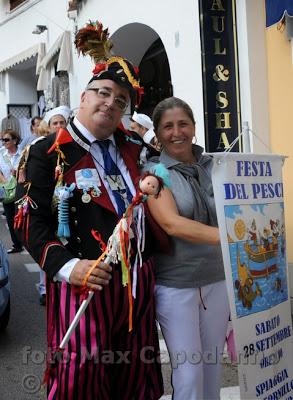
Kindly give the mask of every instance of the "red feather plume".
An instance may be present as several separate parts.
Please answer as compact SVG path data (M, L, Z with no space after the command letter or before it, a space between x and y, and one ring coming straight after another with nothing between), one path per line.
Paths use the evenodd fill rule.
M94 60L95 64L100 62L105 61L111 56L111 48L113 47L113 43L110 41L108 29L103 29L103 25L98 21L94 22L90 21L85 27L80 29L77 33L75 37L75 45L79 54L85 55L89 55Z

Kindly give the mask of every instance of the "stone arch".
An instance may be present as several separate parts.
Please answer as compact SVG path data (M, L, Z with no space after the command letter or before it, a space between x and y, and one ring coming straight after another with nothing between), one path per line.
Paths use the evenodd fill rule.
M141 23L130 23L119 28L111 37L114 44L114 50L115 54L122 55L139 67L140 71L141 83L144 88L145 92L142 102L139 107L139 111L147 114L151 116L153 110L156 104L161 100L167 97L172 96L173 92L169 62L167 53L163 43L156 31L149 26Z

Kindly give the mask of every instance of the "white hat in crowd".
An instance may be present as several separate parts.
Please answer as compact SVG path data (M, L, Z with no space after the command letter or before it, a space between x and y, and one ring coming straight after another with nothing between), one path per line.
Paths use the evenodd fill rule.
M50 119L54 116L58 115L62 115L66 121L67 122L71 112L70 108L66 106L60 106L48 111L45 115L43 119L43 120L49 124Z
M135 112L134 112L131 118L133 118L131 119L144 127L148 129L152 129L153 127L153 123L150 117L144 114L139 113Z
M154 137L155 137L155 133L153 129L154 128L150 128L144 135L143 137L143 141L148 144L150 144Z

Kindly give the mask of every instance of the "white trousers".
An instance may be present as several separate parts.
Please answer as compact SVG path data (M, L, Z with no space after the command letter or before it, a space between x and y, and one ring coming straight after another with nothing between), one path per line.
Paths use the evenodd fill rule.
M220 400L221 376L221 356L224 346L229 316L229 306L225 280L205 286L200 289L177 289L159 285L155 286L156 314L168 349L172 367L173 400Z

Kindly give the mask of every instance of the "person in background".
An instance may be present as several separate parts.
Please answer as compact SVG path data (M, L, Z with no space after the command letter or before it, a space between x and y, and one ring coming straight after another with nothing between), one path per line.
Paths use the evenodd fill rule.
M50 132L50 128L46 121L45 121L40 118L39 117L37 122L32 121L32 126L34 130L34 139L31 143L27 145L23 151L21 156L17 173L17 179L19 183L24 183L26 179L26 166L31 146L35 144L40 140L44 139ZM40 277L38 289L39 291L39 301L40 305L45 306L46 304L46 275L44 271L40 268Z
M160 102L155 108L153 114L154 130L163 149L160 157L145 164L146 171L156 162L162 162L170 173L171 188L163 190L158 198L148 198L147 202L152 216L162 229L169 235L173 251L169 254L155 254L156 282L155 293L157 318L159 322L171 357L176 356L176 366L172 365L173 400L220 400L221 368L221 356L223 351L229 316L229 308L216 214L211 177L212 158L204 154L201 147L193 144L195 137L195 122L191 107L181 99L171 97Z
M134 102L141 89L136 71L130 62L121 57L115 56L97 63L93 75L81 95L78 113L66 128L48 136L31 147L27 168L27 181L30 185L28 194L37 207L29 209L29 226L22 229L27 229L27 249L47 274L48 347L53 354L57 351L86 289L94 291L94 296L72 335L64 354L65 358L54 357L55 365L49 368L48 399L105 400L117 399L124 400L137 399L158 400L162 394L162 379L158 357L158 340L155 321L153 293L154 281L152 253L152 244L147 234L144 251L140 253L142 264L137 270L137 290L132 309L129 300L129 286L122 285L122 273L120 263L112 267L105 263L96 261L102 252L97 236L106 243L136 192L134 182L140 178L137 164L140 148L137 144L127 141L128 133L118 128L122 117L130 102ZM68 207L63 208L66 218L59 220L53 197L58 195L60 188L69 190ZM100 24L92 22L78 33L77 37L95 34L101 32ZM26 194L25 188L19 185L17 193L21 196ZM100 39L89 41L87 37L81 43L101 43ZM57 233L67 223L66 233ZM135 250L129 262L133 264L136 254ZM129 329L131 311L133 328ZM106 359L103 355L110 351L110 358ZM119 354L125 355L127 360L119 358ZM108 34L102 30L104 41ZM47 116L47 120L52 124L52 119Z
M54 133L58 131L58 129L63 128L63 130L66 126L70 116L71 112L70 108L66 106L59 106L47 112L44 117L44 121L48 124L50 131L50 133Z
M130 119L131 123L130 124L130 130L134 131L135 132L143 139L145 135L148 130L153 128L153 123L150 117L145 114L139 113L135 111ZM155 137L154 131L151 140Z
M37 138L37 129L42 120L42 118L38 116L36 116L31 119L30 131L32 132L29 135L22 139L19 145L19 149L20 151L24 150L27 145L28 145Z
M50 132L50 128L47 122L43 120L42 120L36 130L36 133L38 137L43 136L47 136Z
M45 306L46 304L46 276L45 272L41 269L40 270L40 277L38 289L39 291L39 299L40 305ZM46 121L42 120L41 120L35 130L36 132L37 138L42 138L46 137L50 132L50 130L49 126ZM31 144L35 144L38 140L39 139L37 139Z
M150 156L158 155L159 149L158 143L155 134L153 130L153 123L150 117L145 114L139 113L135 111L130 119L130 129L133 133L134 131L133 138L138 139L142 146L142 150L140 154L140 161L141 165L145 165L144 164Z
M157 145L158 147L158 142L155 134L153 130L153 123L150 117L145 114L139 113L135 111L130 119L131 121L130 126L130 130L136 132L145 143L155 147L158 151Z
M4 150L0 152L0 164L1 180L8 183L12 176L15 176L18 165L20 159L21 153L18 147L20 140L20 136L18 132L13 130L5 130L2 134L2 142L4 146ZM16 235L13 227L14 223L15 209L15 205L13 201L9 203L3 203L4 212L5 214L12 242L12 247L6 252L10 253L17 253L21 252L23 248L21 242Z
M31 130L32 134L36 137L38 136L37 130L42 120L42 118L38 116L36 116L31 119Z

